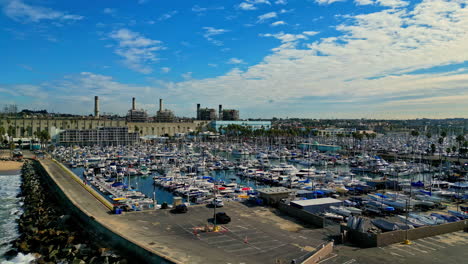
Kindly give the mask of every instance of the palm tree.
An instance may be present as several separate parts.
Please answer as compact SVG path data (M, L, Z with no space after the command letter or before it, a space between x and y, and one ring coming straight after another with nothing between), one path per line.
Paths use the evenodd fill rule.
M460 151L461 145L465 140L465 139L464 135L461 135L461 134L457 136L456 139L456 140L458 144L458 148ZM459 150L458 157L458 162L460 162L460 152Z

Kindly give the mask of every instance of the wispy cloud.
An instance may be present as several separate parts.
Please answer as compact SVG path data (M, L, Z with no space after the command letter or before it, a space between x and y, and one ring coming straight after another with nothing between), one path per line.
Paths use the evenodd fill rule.
M272 23L271 22L271 26L275 26L286 25L287 23L283 21L277 21Z
M167 67L162 67L161 70L162 73L169 73L171 70L171 68Z
M179 12L175 10L172 11L167 13L166 13L162 15L157 19L160 21L162 21L167 20L171 18Z
M337 2L343 2L347 0L316 0L314 1L320 5L327 5Z
M245 62L241 59L236 58L232 58L228 60L227 64L244 64Z
M266 21L267 20L278 17L276 12L268 12L270 13L266 13L262 15L258 16L258 20L257 21L258 23L262 23Z
M152 69L149 65L159 60L155 52L164 49L161 41L149 39L136 32L124 28L112 32L109 37L117 42L117 46L115 49L115 53L124 58L124 64L131 69L141 73L148 74L152 72Z
M45 7L29 5L25 3L20 0L12 0L5 6L3 10L6 16L16 21L21 22L39 22L45 20L53 20L65 22L66 21L74 21L83 19L84 17L80 15L71 14Z
M243 10L255 10L257 9L254 5L249 3L244 2L240 4L239 5L238 7Z
M203 36L210 42L215 45L217 46L221 46L225 44L221 41L214 39L213 36L215 36L223 34L227 32L229 32L229 30L223 29L218 29L211 27L204 27L205 32Z

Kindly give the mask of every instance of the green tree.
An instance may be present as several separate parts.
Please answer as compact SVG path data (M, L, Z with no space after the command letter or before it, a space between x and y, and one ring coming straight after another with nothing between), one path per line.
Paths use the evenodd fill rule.
M431 147L430 145L432 155L435 153L436 149L436 145L435 144L431 144Z
M458 135L456 138L456 142L458 143L458 148L460 151L462 143L466 140L465 139L464 135L460 135L462 134ZM460 161L460 157L461 153L459 150L458 157L458 162Z

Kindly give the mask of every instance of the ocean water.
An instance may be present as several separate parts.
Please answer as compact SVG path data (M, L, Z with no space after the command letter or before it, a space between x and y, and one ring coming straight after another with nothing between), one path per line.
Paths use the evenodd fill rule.
M4 254L11 249L11 242L19 236L16 220L21 216L22 212L21 205L22 207L22 199L16 197L20 191L21 181L21 176L17 173L12 175L0 175L0 264L5 262Z

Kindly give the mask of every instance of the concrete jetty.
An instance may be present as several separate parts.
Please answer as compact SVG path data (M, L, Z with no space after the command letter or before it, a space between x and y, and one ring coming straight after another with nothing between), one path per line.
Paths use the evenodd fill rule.
M115 241L118 246L133 255L142 258L147 263L290 263L294 259L300 259L309 254L325 241L328 234L324 233L322 229L315 229L297 222L291 218L282 215L273 209L262 207L249 207L243 204L235 202L226 203L225 207L216 210L226 212L232 219L231 223L222 226L220 232L206 232L196 231L201 227L206 226L209 219L213 217L213 209L203 205L191 206L187 214L173 214L166 210L160 210L125 213L121 215L114 215L110 213L112 205L98 193L84 183L75 175L63 165L51 159L38 160L62 196L69 201L75 213L83 215L84 227L88 226L98 232L103 232L106 236Z

